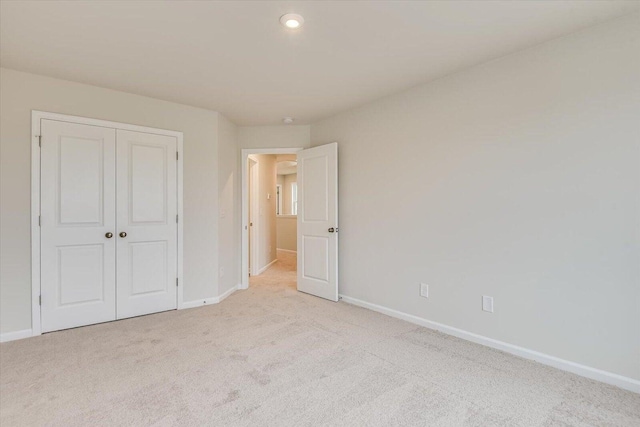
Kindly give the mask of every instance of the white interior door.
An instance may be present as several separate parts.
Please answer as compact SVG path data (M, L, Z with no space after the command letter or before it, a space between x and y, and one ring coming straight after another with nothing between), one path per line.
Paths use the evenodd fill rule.
M297 284L298 290L334 301L338 301L338 193L337 142L301 151L298 154L298 175L297 179L298 197L298 257Z
M177 138L169 136L121 130L117 130L117 310L117 319L130 317L177 308Z
M116 231L115 210L115 147L116 133L114 129L42 119L41 125L41 324L43 332L51 331L113 320L116 318L115 294Z

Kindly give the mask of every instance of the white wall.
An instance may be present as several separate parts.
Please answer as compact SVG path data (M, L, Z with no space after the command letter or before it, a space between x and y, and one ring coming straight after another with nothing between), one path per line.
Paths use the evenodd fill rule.
M244 126L238 127L238 132L237 136L239 149L255 148L308 148L310 145L310 125L279 125L277 126Z
M0 250L0 333L31 329L30 236L30 170L31 110L41 110L180 131L184 133L184 300L191 301L218 295L218 193L218 113L201 109L96 87L4 69L0 70L0 179Z
M240 268L238 264L237 254L239 250L240 232L240 210L235 197L240 184L239 175L236 168L238 158L237 145L237 126L223 116L219 114L218 131L218 166L219 190L218 194L219 208L219 233L218 238L219 258L219 283L218 296L240 284Z
M340 293L356 298L551 355L640 380L640 23L637 15L596 27L441 79L312 125L313 146L339 141L340 241ZM495 313L481 311L481 295L495 297ZM430 284L430 299L419 298L419 281Z

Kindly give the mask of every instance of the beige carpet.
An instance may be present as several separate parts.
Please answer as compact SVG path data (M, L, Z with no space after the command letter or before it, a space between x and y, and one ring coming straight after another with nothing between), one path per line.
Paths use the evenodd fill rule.
M333 425L508 426L640 426L640 396L458 339L344 303L334 303L296 292L293 255L280 253L281 261L253 281L250 290L236 292L221 304L159 314L60 332L0 345L0 426L194 425L287 426Z

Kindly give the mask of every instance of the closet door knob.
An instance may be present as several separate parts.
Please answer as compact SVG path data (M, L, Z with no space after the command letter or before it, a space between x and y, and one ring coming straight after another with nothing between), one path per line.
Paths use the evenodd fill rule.
M127 233L125 232L120 232L119 235L121 238L125 238L127 235Z
M328 232L332 233L336 231L335 230L332 226L332 228L330 228L329 227Z
M107 232L105 235L105 237L109 239L113 237L113 233L111 232Z

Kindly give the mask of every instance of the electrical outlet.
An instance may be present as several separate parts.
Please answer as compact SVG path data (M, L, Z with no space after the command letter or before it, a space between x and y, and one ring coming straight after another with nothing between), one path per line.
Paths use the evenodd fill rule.
M482 310L488 312L493 313L494 310L493 297L487 296L483 296L482 299Z
M423 297L428 298L429 296L429 288L428 284L422 283L420 283L420 296Z

